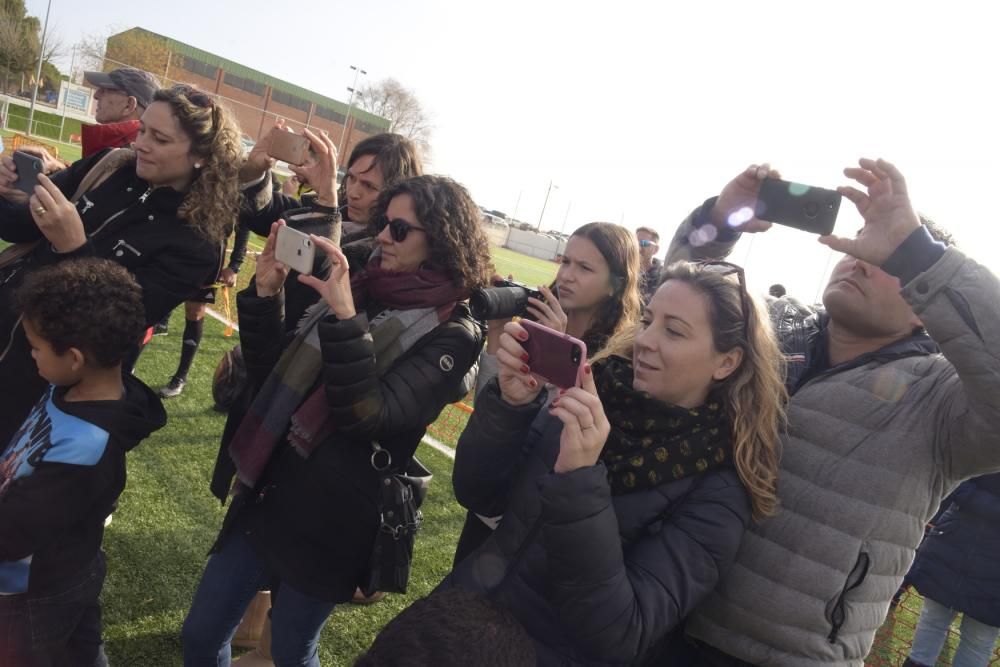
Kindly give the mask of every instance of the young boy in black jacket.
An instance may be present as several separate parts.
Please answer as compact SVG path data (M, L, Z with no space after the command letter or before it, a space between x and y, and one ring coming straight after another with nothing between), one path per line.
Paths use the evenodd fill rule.
M9 443L0 443L0 665L107 665L101 638L99 596L106 571L101 545L105 521L126 483L125 453L167 421L160 399L140 381L121 372L121 362L145 329L141 290L126 268L104 259L69 260L37 271L27 277L14 298L39 372L51 385Z

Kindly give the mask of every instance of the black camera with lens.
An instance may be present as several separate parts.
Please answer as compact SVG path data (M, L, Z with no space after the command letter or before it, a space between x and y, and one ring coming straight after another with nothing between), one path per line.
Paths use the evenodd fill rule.
M482 321L519 317L533 319L527 311L529 296L544 301L544 295L539 291L518 282L504 279L495 282L493 287L479 289L473 292L470 297L470 309L473 316Z

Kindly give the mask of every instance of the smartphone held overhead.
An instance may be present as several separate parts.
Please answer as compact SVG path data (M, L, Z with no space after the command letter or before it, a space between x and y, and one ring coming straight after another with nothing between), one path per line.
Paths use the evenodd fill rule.
M278 227L275 249L275 259L303 275L310 275L313 269L315 254L315 245L308 235L286 226Z
M587 354L585 343L573 337L532 321L523 319L519 323L527 331L529 338L521 344L528 355L528 364L532 373L552 384L564 389L575 386L580 386L583 368L586 362Z
M271 136L268 151L269 156L292 165L300 166L305 162L310 150L310 142L305 136L286 131L274 131Z
M43 164L41 159L28 153L20 151L15 151L12 156L17 172L18 177L13 186L28 195L33 195L35 187L38 183L38 175L43 173Z
M757 218L820 235L828 235L833 232L842 197L837 191L803 184L768 178L762 182L757 200L755 213Z

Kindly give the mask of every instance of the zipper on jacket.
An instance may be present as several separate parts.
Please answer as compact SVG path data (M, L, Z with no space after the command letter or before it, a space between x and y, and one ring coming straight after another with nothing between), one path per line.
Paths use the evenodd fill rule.
M839 632L846 619L844 608L847 594L852 590L860 586L866 578L870 565L870 555L865 551L861 549L855 564L845 580L843 588L838 597L831 613L831 631L827 639L832 644L836 642Z

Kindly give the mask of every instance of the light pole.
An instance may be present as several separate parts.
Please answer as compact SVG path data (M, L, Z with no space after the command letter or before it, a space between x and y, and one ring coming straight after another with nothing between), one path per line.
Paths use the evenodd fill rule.
M563 233L565 233L565 229L568 219L569 214L571 209L572 202L570 201L567 206L567 207L562 226L560 230Z
M541 211L536 229L536 231L540 231L540 225L541 225L548 199L553 188L558 189L559 185L554 185L554 183L550 180L546 194Z
M48 0L45 19L40 44L40 50L36 72L35 80L29 113L27 132L28 136L32 134L31 129L40 80L44 56L45 45L47 34L47 26L51 4L51 0Z
M350 118L356 88L359 75L367 75L366 71L354 65L350 65L350 69L354 71L354 79L352 87L348 87L350 94L348 109L345 118L344 125L338 147L338 162L343 152L347 129Z

